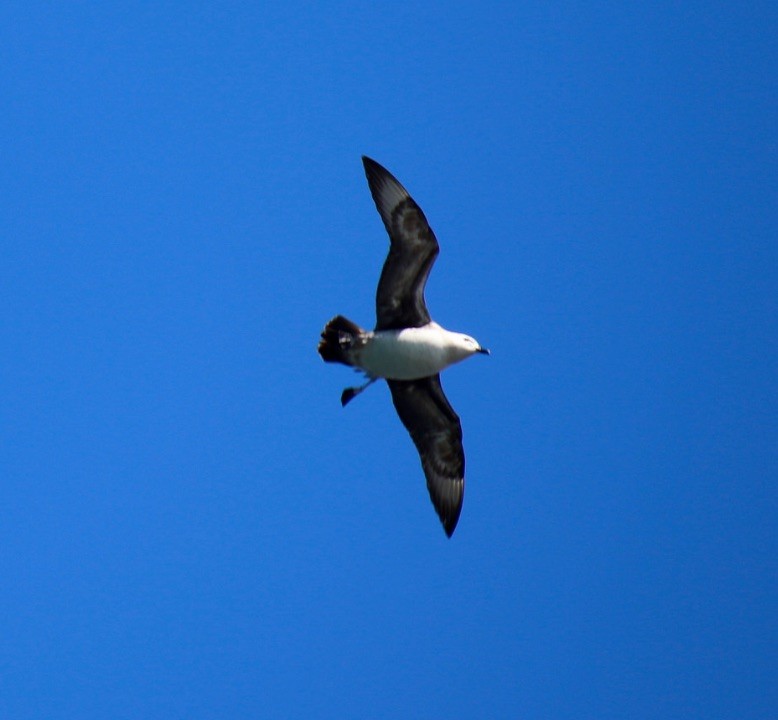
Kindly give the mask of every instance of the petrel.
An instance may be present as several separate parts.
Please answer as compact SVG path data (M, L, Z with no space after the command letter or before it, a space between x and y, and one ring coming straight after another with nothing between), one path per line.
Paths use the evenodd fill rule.
M377 322L374 331L367 331L340 314L329 321L321 334L318 351L324 361L341 363L362 370L368 381L362 385L345 389L340 399L343 406L379 378L386 379L398 415L418 450L431 499L449 538L457 525L463 503L465 462L460 420L445 396L440 383L440 371L477 353L490 354L473 337L447 330L432 321L423 297L426 281L439 250L438 242L421 209L392 174L371 158L362 157L371 194L390 237L390 249L379 280L376 297Z

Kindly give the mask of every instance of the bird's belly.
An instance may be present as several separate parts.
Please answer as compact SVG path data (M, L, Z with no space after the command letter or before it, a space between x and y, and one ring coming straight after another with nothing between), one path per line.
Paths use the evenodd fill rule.
M380 332L375 334L361 350L358 364L370 375L396 380L412 380L435 375L451 363L448 354L433 335L425 333L423 329L414 328L409 330Z

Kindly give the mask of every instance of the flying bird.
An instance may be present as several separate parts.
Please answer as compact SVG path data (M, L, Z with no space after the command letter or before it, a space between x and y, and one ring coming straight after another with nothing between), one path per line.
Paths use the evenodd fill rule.
M363 372L367 379L363 385L344 389L340 399L343 406L381 377L387 381L397 413L419 452L430 496L447 536L451 537L457 524L463 503L465 462L460 419L442 391L439 373L445 368L477 353L490 354L475 339L467 335L446 330L431 319L424 297L426 281L439 250L438 242L421 209L392 174L372 159L363 156L363 163L372 197L390 237L390 249L379 280L376 297L377 322L374 331L367 331L340 314L329 321L321 334L318 351L324 361L352 366Z

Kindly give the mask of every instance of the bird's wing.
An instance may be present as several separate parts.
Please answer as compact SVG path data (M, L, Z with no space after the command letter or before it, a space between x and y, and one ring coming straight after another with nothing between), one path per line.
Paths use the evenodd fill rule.
M439 250L438 243L422 211L395 177L378 163L363 156L365 171L372 196L390 237L390 249L379 280L376 297L377 331L422 326L431 321L424 299L424 290L429 273Z
M448 536L452 535L457 524L463 503L465 458L463 449L461 424L458 416L449 403L442 390L439 374L417 380L409 381L387 380L398 415L411 436L420 456L430 497Z

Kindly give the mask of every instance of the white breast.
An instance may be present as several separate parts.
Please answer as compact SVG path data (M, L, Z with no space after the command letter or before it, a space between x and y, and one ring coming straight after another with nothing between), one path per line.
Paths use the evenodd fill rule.
M357 359L359 366L370 375L397 380L412 380L437 374L443 369L453 363L463 359L471 353L463 353L454 333L450 333L433 322L420 328L411 328L398 331L377 331L360 350Z

